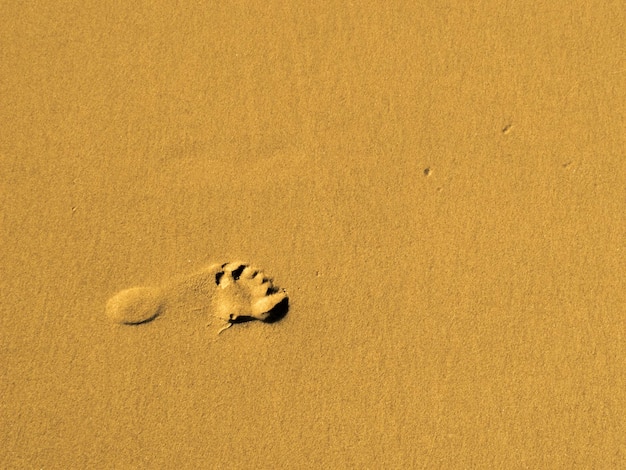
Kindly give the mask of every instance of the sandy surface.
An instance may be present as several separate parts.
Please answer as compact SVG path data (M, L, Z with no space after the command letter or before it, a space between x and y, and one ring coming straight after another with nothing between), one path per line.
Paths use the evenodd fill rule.
M0 467L4 469L399 468L618 468L626 466L626 197L624 11L622 2L457 2L326 3L325 7L296 6L291 2L236 2L128 3L67 1L25 6L5 1L0 7L0 365ZM204 314L192 310L136 326L110 324L104 313L106 301L123 288L166 284L210 263L244 260L259 266L289 293L290 311L279 323L238 323L216 337Z

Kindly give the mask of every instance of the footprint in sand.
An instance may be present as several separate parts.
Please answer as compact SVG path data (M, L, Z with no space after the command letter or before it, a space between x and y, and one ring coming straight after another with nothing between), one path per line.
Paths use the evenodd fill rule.
M274 286L271 279L267 278L263 272L239 262L221 264L214 264L196 273L171 283L164 287L136 287L122 290L108 300L105 311L107 316L112 322L129 325L137 325L149 322L172 311L181 312L203 311L225 323L220 332L233 324L253 320L258 320L269 323L278 320L286 314L288 306L287 292Z

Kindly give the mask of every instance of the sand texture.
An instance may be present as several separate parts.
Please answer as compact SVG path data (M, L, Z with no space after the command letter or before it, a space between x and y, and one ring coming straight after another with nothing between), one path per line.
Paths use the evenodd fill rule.
M622 2L249 2L2 2L0 9L0 469L461 469L626 468L626 125L625 10Z

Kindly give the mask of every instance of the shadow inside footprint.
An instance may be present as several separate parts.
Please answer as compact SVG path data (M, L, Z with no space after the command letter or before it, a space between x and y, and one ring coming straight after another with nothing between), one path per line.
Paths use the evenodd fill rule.
M277 304L273 308L267 312L267 317L261 320L263 323L267 323L269 324L277 322L283 319L287 315L289 308L289 298L285 297ZM260 320L252 316L247 316L243 315L229 320L229 323L235 324L244 323L251 321Z
M264 321L264 323L274 323L283 319L287 315L289 308L289 298L285 297L275 306L268 312L268 317Z

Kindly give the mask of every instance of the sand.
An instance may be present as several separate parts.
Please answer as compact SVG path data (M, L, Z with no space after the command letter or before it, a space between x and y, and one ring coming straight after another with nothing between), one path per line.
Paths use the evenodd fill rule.
M285 2L94 2L66 1L0 5L0 336L0 469L531 468L622 468L626 466L626 187L624 28L625 12L620 2L387 2L369 3L329 2L315 6ZM289 296L288 312L278 321L239 321L218 335L209 325L222 304L182 298L174 312L137 325L116 324L106 316L106 303L125 288L171 286L212 263L245 262L260 268ZM261 294L242 289L232 302L249 307ZM156 296L141 308L158 310L162 297Z

